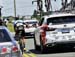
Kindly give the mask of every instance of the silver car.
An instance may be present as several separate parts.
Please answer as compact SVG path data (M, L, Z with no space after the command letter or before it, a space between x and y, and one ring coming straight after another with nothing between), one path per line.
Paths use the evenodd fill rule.
M0 57L22 57L22 55L19 45L11 35L10 31L4 26L0 26Z

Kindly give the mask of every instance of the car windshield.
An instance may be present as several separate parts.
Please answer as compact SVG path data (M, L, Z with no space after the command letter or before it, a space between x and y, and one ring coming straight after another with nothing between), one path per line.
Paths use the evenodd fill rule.
M75 16L67 16L63 17L59 17L49 18L47 20L47 24L60 24L67 23L71 23L75 22Z
M4 29L0 29L0 42L7 42L11 41L10 37L6 30Z

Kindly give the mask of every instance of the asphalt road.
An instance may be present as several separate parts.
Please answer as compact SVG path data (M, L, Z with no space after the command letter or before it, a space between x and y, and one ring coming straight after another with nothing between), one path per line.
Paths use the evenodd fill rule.
M51 51L47 53L43 54L40 53L40 51L36 51L34 48L34 42L32 38L30 39L26 39L26 48L35 54L36 54L36 57L75 57L75 50L73 49L74 50L70 49L64 49L56 51Z

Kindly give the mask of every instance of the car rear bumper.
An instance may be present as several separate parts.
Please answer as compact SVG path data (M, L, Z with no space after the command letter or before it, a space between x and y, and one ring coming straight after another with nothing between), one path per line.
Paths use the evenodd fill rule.
M15 52L17 53L14 52L12 53L10 53L0 54L0 57L22 57L22 54L19 52Z
M58 42L46 43L45 46L48 47L61 46L59 47L64 46L75 46L75 41L62 41Z
M34 32L25 32L25 37L28 38L34 38Z

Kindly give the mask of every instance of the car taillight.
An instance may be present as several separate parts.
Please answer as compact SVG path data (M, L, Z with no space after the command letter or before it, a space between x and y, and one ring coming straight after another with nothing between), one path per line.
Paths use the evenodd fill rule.
M46 41L46 40L45 36L46 38L46 33L43 29L41 32L41 39L43 43L44 46Z
M43 29L45 31L53 31L57 28L48 27L48 25L44 25L40 28Z
M46 29L47 31L48 26L47 25L43 25L42 24L41 29L45 31Z
M43 44L45 45L46 39L47 41L46 36L46 31L54 31L55 29L56 28L51 28L47 26L49 25L44 25L41 27L41 31L39 32L41 32L41 36Z
M45 25L41 27L41 39L43 43L44 46L46 41L46 40L45 36L46 38L46 35L47 25Z
M5 47L3 47L1 53L3 54L7 53L7 48Z
M14 46L12 48L12 52L17 52L18 51L18 47Z

